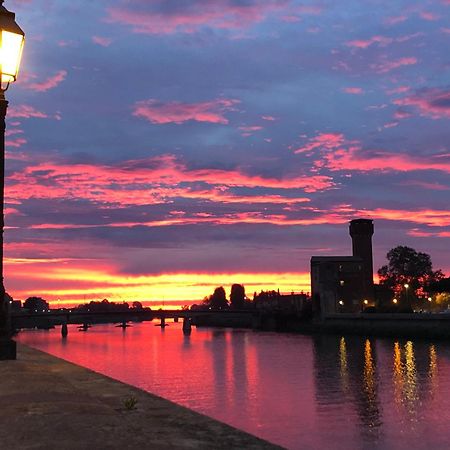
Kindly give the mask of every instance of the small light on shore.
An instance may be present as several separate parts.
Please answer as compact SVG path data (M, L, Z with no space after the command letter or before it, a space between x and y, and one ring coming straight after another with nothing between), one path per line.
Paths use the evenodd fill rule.
M366 305L369 303L367 299L366 299L362 302Z
M341 299L339 302L339 305L343 306L344 304L344 303Z
M398 301L395 297L393 300L394 305L395 303L396 305Z
M428 297L428 301L431 302L432 302L432 297Z

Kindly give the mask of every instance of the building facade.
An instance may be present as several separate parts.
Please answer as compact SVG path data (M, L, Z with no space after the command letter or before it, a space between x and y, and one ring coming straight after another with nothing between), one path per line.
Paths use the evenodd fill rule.
M311 261L311 281L313 308L314 313L317 318L324 318L327 314L344 313L358 313L374 304L373 267L372 244L372 237L374 229L372 220L364 219L357 219L350 222L349 232L352 239L353 256L312 256Z

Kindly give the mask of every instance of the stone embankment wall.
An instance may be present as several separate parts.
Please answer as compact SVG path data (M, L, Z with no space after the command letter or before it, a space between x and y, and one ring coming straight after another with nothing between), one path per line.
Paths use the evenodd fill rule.
M420 337L431 338L441 338L450 339L450 314L427 314L361 314L357 315L349 314L337 314L325 316L323 322L317 326L323 331L351 334L360 334L386 336Z

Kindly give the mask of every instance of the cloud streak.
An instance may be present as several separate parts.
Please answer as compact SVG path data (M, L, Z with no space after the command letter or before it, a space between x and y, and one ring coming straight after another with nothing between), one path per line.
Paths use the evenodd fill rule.
M418 91L414 94L403 98L394 100L394 104L402 106L412 106L419 110L421 115L430 117L434 119L450 118L450 89L445 89L430 88L428 89L423 89Z
M200 0L194 0L190 2L178 2L168 3L161 0L151 0L145 3L134 0L125 3L121 6L108 8L106 22L125 25L130 27L134 33L153 34L195 33L205 27L228 30L244 29L263 21L270 15L280 12L286 13L292 2L288 0L253 0L246 2L238 2L231 0L217 0L205 2ZM291 11L303 14L318 14L318 8L310 7Z
M41 163L30 165L21 171L8 177L7 200L15 202L31 198L50 199L82 198L105 205L127 206L166 203L175 198L194 198L226 203L283 203L302 202L308 200L303 197L288 198L290 196L272 195L235 195L228 191L232 188L298 189L304 192L314 192L331 188L333 184L331 177L316 175L276 178L248 174L239 169L227 170L210 168L200 169L190 169L171 155L167 155L145 160L128 161L114 166L101 166L82 164L69 165L65 164ZM206 184L208 187L198 187L199 183Z
M60 70L54 75L41 82L31 83L23 85L28 89L38 92L45 92L54 88L61 84L65 79L67 75L67 70Z
M196 103L189 103L175 102L164 103L154 99L140 101L135 104L133 110L133 115L137 117L143 118L154 124L166 124L173 123L178 125L188 121L204 122L218 124L228 124L229 120L225 117L225 113L234 110L239 101L235 99L216 99L211 101Z

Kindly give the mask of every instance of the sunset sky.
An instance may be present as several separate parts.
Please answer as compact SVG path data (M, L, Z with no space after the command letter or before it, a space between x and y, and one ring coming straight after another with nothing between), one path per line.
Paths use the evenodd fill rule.
M332 0L316 1L274 0L98 0L94 2L61 0L7 0L4 6L13 11L27 38L19 81L8 90L5 285L11 296L22 300L31 295L67 302L109 299L115 301L151 300L157 303L201 299L217 286L243 282L249 294L264 288L292 291L309 290L309 260L312 255L351 254L348 221L353 218L371 218L375 221L374 268L384 265L387 251L397 245L407 245L430 254L435 266L450 275L450 0Z

